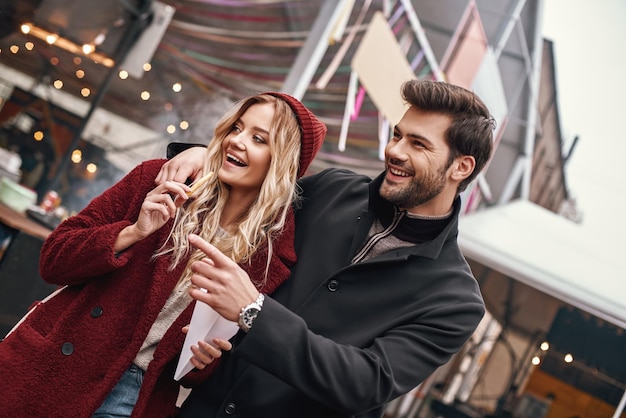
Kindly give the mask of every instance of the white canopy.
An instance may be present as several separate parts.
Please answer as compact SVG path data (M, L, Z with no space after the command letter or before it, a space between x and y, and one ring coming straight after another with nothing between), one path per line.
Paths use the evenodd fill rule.
M626 329L626 262L598 251L599 243L589 239L581 226L529 201L519 200L507 204L477 211L461 217L460 224L459 242L465 256L525 284L621 327Z

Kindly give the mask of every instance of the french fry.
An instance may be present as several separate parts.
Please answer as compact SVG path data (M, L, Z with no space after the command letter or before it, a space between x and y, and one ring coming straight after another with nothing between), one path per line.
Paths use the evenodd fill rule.
M204 176L196 181L191 185L191 190L186 194L190 197L196 193L212 176L214 172L210 172Z

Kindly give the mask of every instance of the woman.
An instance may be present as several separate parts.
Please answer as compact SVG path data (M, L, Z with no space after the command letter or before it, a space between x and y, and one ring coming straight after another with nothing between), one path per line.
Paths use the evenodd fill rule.
M170 180L154 188L155 179L165 160L153 160L142 163L78 214L62 223L45 242L41 253L40 272L46 282L68 286L56 296L38 308L0 344L0 413L9 416L142 416L153 417L174 415L179 385L172 377L184 338L181 328L189 323L193 306L188 290L191 274L189 265L204 255L189 245L188 236L193 233L210 242L239 264L255 279L259 292L270 293L286 279L295 260L293 245L294 228L292 206L297 199L295 182L305 171L323 142L326 127L295 98L281 93L266 93L242 100L218 122L213 140L209 144L204 172L215 174L189 198L191 187ZM216 358L231 347L227 341L215 340L215 347L199 341L199 348ZM189 373L189 379L198 380L211 371L194 358L196 370Z

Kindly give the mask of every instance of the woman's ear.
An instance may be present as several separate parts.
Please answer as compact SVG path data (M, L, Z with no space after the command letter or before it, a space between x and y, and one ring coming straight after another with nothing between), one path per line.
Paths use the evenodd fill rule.
M474 170L476 164L473 156L466 155L456 158L453 163L452 178L453 179L460 182L470 176Z

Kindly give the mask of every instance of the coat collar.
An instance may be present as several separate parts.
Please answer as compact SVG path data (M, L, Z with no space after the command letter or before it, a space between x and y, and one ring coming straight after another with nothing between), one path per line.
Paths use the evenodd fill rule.
M439 255L446 241L456 238L458 234L458 219L461 208L461 199L458 195L453 202L453 211L446 223L434 239L422 243L418 243L414 246L401 249L379 257L376 257L372 260L381 261L384 259L391 259L399 256L403 258L413 255L436 259ZM385 227L390 224L396 210L393 204L381 197L379 193L380 186L385 176L385 171L369 183L369 191L368 218L372 221L367 223L370 227L376 216ZM411 225L416 220L405 217L398 226L405 234L410 233Z

